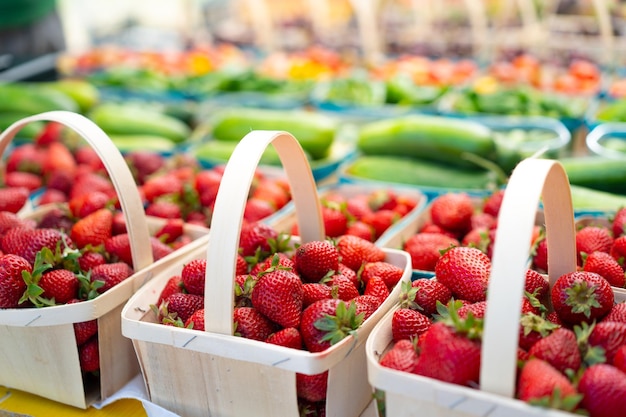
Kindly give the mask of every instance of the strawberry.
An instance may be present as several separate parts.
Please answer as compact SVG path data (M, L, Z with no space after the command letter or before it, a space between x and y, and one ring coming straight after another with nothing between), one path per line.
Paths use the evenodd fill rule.
M369 241L375 241L375 233L373 227L366 223L362 221L357 220L349 224L348 228L346 229L345 234L357 236Z
M626 373L626 345L624 345L617 349L613 361L613 365L617 368Z
M212 196L212 201L214 201L217 194L222 177L222 173L212 169L205 169L196 173L194 180L194 187L197 192L201 195L205 193L210 193ZM210 204L206 205L209 206Z
M130 243L130 236L126 233L122 233L110 237L104 241L104 247L105 251L109 254L109 258L114 261L120 261L132 265L132 255Z
M205 312L204 308L200 308L193 313L184 323L184 327L200 331L205 331L205 316L204 312Z
M557 328L549 335L535 343L528 352L531 357L535 357L546 361L563 374L568 368L576 373L581 365L582 361L575 332L565 328Z
M519 376L517 392L517 396L520 400L528 402L540 400L546 397L555 401L559 399L566 399L572 408L580 401L580 396L576 396L576 391L574 387L567 377L561 373L546 361L535 358L531 358L524 364Z
M234 309L234 321L235 335L254 340L265 341L275 330L275 325L267 318L256 309L253 307L238 307Z
M385 261L385 253L383 249L375 245L374 243L358 237L350 235L342 235L337 240L337 248L340 256L339 261L354 271L358 271L364 263L371 262Z
M103 285L97 289L98 293L102 294L129 277L133 274L132 268L127 264L123 262L114 262L95 266L91 271L90 278L91 282L102 281Z
M13 213L16 213L22 209L26 203L28 199L30 193L28 188L22 187L8 187L4 188L0 188L0 211L5 211Z
M497 218L488 213L482 212L475 212L472 216L471 221L471 225L470 229L484 229L489 230L497 228Z
M275 213L277 209L275 205L271 202L267 200L259 198L254 197L248 199L245 204L244 213L244 219L251 222L258 221L266 218Z
M175 293L183 293L183 288L182 279L180 275L175 275L170 277L161 291L158 299L156 305L161 305L162 301L166 300L169 296Z
M367 320L378 308L382 303L379 297L367 294L363 294L356 297L351 300L356 306L356 310L355 312L357 316L363 313L363 321Z
M94 172L79 176L75 179L71 178L69 194L70 199L82 194L98 191L104 192L112 198L116 196L116 192L114 187L109 178ZM49 182L47 186L50 186Z
M153 255L154 260L156 261L163 258L168 255L172 253L174 250L172 247L153 236L150 236L150 244ZM132 262L130 265L132 266Z
M305 308L316 301L324 299L332 298L332 291L331 287L325 284L321 283L304 283L302 287L303 287L303 308Z
M368 195L358 195L352 198L348 198L345 203L345 208L347 213L351 216L358 220L362 219L369 214L373 213L373 210L370 205Z
M524 290L529 293L534 295L537 299L541 300L550 292L549 284L548 280L542 275L536 271L532 269L527 269L525 275L525 283Z
M257 275L265 271L271 267L279 267L282 269L288 269L295 270L295 264L293 260L285 253L279 252L270 257L269 257L253 266L251 272L253 275ZM245 263L245 259L240 254L238 257L238 262L241 263L239 259L243 259Z
M626 284L626 277L622 267L609 253L597 251L584 256L583 254L582 261L583 270L589 272L594 272L600 275L608 281L611 286L623 288Z
M490 194L484 201L482 208L483 212L497 218L499 213L500 208L503 200L505 191L502 188Z
M369 262L364 264L361 273L361 279L366 285L371 277L378 276L384 281L388 289L391 291L403 276L404 270L397 266L387 262L381 261L376 262Z
M626 235L622 235L614 240L609 252L613 258L617 260L620 265L624 268L626 266L625 262L626 256Z
M147 201L151 203L155 201L159 197L167 195L179 195L183 190L183 182L174 175L170 173L171 174L154 176L147 179L140 187Z
M462 385L469 385L478 382L480 363L480 339L482 332L482 320L473 318L461 319L456 312L456 306L450 303L447 312L443 311L442 320L433 323L420 338L420 345L421 353L415 368L416 374L440 380L446 382Z
M548 266L547 241L545 237L540 237L535 242L532 247L531 254L532 252L532 262L533 268L541 272L548 272Z
M98 324L97 319L89 320L89 321L73 323L73 326L77 345L80 346L87 342L90 339L97 334L98 330Z
M616 212L611 223L611 230L615 239L625 234L626 232L625 225L626 227L626 207L621 207Z
M72 243L68 236L57 230L45 228L39 229L13 229L7 232L4 237L2 243L2 248L5 253L12 253L17 254L23 257L33 264L34 264L37 254L44 248L48 248L54 253L58 245L62 251L67 247L72 247Z
M403 339L396 342L389 351L384 354L380 361L380 365L386 367L404 372L413 373L418 361L418 354L415 346L413 342L407 339Z
M106 263L106 259L102 253L90 251L84 251L78 259L79 266L82 271L88 271L95 267L95 266L100 265Z
M602 319L605 321L614 321L619 322L626 323L626 302L621 302L613 305L613 306L607 315Z
M156 200L147 206L145 211L146 215L160 218L169 219L173 219L182 218L182 211L180 206L176 203L172 201L166 200Z
M57 304L64 304L77 297L79 282L74 273L68 270L62 269L55 269L44 273L38 283L40 287L44 290L41 296L47 299L52 300Z
M74 157L79 166L83 165L87 167L94 172L98 172L104 174L106 171L104 164L97 152L90 146L80 146L74 150Z
M475 318L480 318L480 319L484 318L486 311L486 301L480 301L474 303L466 304L458 309L458 316L463 319L467 319L470 314Z
M27 287L22 277L22 271L32 272L32 266L27 260L20 256L12 254L5 254L0 256L0 308L14 308L18 307L19 301Z
M401 215L395 211L390 209L385 209L383 210L378 210L367 216L363 217L362 221L367 224L368 224L373 228L374 232L375 239L379 238L386 231L395 223L401 219Z
M486 292L490 273L491 263L487 255L478 249L467 247L453 247L444 254L437 263L435 269L436 279L450 289L454 297L474 302L486 300Z
M472 228L468 233L464 235L461 241L462 246L474 247L479 249L486 254L491 258L492 254L493 247L495 234L495 230L489 229L482 227L478 227L476 228Z
M207 264L206 259L201 258L192 260L183 266L181 273L181 277L183 288L189 293L204 296L205 286L205 277Z
M14 172L5 173L4 182L5 187L10 188L26 188L29 192L33 192L42 186L43 182L40 176L36 174L28 172L14 171Z
M357 315L355 302L350 302L348 306L344 301L336 299L327 299L317 301L307 307L302 313L300 329L306 348L311 352L320 352L328 348L351 334L359 327L363 320L363 315Z
M6 172L10 173L11 172L18 171L29 172L40 175L42 172L42 166L45 158L44 151L33 143L28 143L15 147L8 155L6 161Z
M66 172L72 175L76 172L77 164L71 152L67 146L60 142L53 142L48 145L45 151L45 158L42 166L44 178L53 172L60 172L58 171Z
M468 194L464 193L448 193L437 196L431 203L430 213L433 223L445 229L461 235L465 234L470 229L472 216L474 212L474 205Z
M135 179L138 184L143 184L148 177L149 176L164 167L165 163L165 158L156 152L135 150L137 151L132 151L125 154L124 158L128 165Z
M40 146L47 146L54 142L60 141L62 137L62 133L64 129L64 125L60 123L56 122L47 122L44 126L42 130L36 135L34 139L34 143Z
M302 338L298 329L294 327L288 327L271 334L264 342L277 345L296 349L302 349Z
M459 246L460 242L456 239L442 233L419 233L412 236L405 242L404 250L410 254L413 269L428 271L434 271L437 262L441 256L441 251L453 246Z
M204 307L204 297L198 295L183 293L173 293L165 300L167 316L163 318L164 322L174 319L174 320L179 319L183 325L196 311Z
M184 232L184 221L179 218L172 218L167 220L165 224L158 230L156 232L154 236L158 238L165 243L172 243L182 236Z
M313 402L320 402L325 400L326 396L328 380L328 370L319 374L312 375L308 375L300 373L296 373L296 389L298 398Z
M605 321L597 323L593 328L588 338L588 344L591 346L601 346L604 350L607 363L612 364L617 351L621 346L626 345L626 323Z
M337 271L339 262L339 252L333 243L327 239L323 241L314 241L304 243L297 247L292 258L294 262L295 269L305 282L318 282L331 271Z
M97 246L105 243L112 235L112 231L113 213L108 208L102 208L77 221L73 226L70 232L70 236L72 240L79 248L83 248L88 245Z
M31 228L31 229L35 227L35 222L31 220L27 220L23 219L14 213L6 211L0 211L0 236L4 235L10 229L19 227L26 228Z
M351 280L347 277L341 274L335 274L327 279L322 280L330 287L334 297L345 301L349 301L356 297L360 294L358 289Z
M624 398L626 398L626 375L618 369L608 364L595 364L585 370L578 384L578 390L583 395L582 406L594 417L610 417L622 415L624 408Z
M533 345L543 338L546 337L560 325L541 316L533 313L525 313L521 315L520 322L519 340L518 343L519 347L527 351L531 349Z
M349 278L356 288L361 288L361 282L357 272L356 272L342 263L340 261L338 269L338 273L345 276Z
M399 341L403 339L412 339L417 338L428 330L431 325L431 322L429 318L423 314L410 308L400 308L394 311L392 319L392 336L394 341Z
M253 289L251 298L253 306L261 313L273 321L284 327L296 327L300 326L303 298L302 280L294 273L289 271L277 269L267 271L259 276Z
M82 194L73 198L68 201L68 206L72 215L77 218L82 218L100 209L104 208L111 203L109 196L105 193L100 191L94 191L94 192Z
M335 238L345 234L348 226L348 219L340 207L334 205L328 206L323 204L321 210L326 236L333 238Z
M613 242L613 238L607 228L595 226L586 226L576 232L576 248L578 259L578 264L582 266L582 254L590 254L597 251L609 253Z
M258 222L244 222L241 229L239 245L242 256L253 256L257 250L260 250L266 257L271 251L269 242L272 240L277 240L279 236L277 231L269 225Z
M591 272L578 271L569 273L563 275L557 279L551 291L551 298L554 309L562 321L571 324L578 324L583 321L590 323L592 321L600 318L607 314L613 306L614 298L613 292L608 281L598 274Z
M385 282L382 278L377 276L372 276L368 281L365 286L363 293L365 295L370 295L374 296L379 299L381 303L385 301L389 295L390 292Z
M83 372L95 372L100 369L99 352L99 348L98 337L96 336L90 339L79 347L78 351L80 367Z
M417 279L411 282L411 286L416 289L414 301L423 314L430 316L436 313L437 309L437 302L447 305L452 297L451 291L444 285L435 279Z

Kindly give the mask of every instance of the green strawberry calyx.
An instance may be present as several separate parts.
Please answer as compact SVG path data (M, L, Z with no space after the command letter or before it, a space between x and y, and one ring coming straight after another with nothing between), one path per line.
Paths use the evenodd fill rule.
M566 305L570 306L572 313L578 314L582 313L588 318L590 317L592 308L599 308L601 306L596 293L596 285L590 285L584 281L577 281L572 286L565 289L565 292L567 296Z
M320 341L329 341L332 346L351 334L354 335L356 331L360 326L364 319L364 313L356 314L356 302L351 302L347 306L345 302L341 301L337 305L336 311L334 315L327 314L323 317L314 322L314 327L325 333Z
M437 300L437 313L434 317L435 321L439 321L443 322L454 330L458 334L463 335L467 338L473 340L481 340L483 328L483 319L474 317L473 312L468 312L466 318L461 318L458 314L458 309L462 307L461 301L456 300L452 300L446 305Z
M32 272L29 272L25 270L22 271L22 278L26 284L26 288L22 296L19 301L19 304L29 301L37 307L54 306L56 301L42 297L44 290L39 286L39 282L44 272L54 267L51 261L55 256L49 248L44 248L36 254Z

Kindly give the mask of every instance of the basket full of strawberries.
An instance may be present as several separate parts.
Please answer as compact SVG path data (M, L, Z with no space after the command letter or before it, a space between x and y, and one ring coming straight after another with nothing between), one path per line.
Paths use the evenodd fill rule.
M400 284L410 279L410 260L404 251L378 248L374 243L358 236L346 235L331 240L326 236L315 182L301 147L293 136L285 132L253 131L241 140L226 167L215 204L208 245L184 253L178 266L171 265L162 269L130 299L122 312L123 334L133 340L151 400L172 411L185 416L218 415L303 415L355 416L362 413L372 400L372 388L367 381L364 343L377 321L397 302ZM292 190L298 224L299 237L279 232L264 222L243 222L243 210L250 181L261 154L270 143L278 150Z
M582 236L578 241L567 177L558 161L529 159L519 164L510 179L501 204L492 259L475 247L453 247L444 252L436 264L434 278L416 280L403 288L402 301L377 324L366 344L369 380L381 395L379 404L387 415L400 416L415 415L415 409L426 415L454 417L469 415L500 416L564 416L584 413L593 417L622 415L626 401L626 290L614 286L600 271L581 267L578 257ZM543 202L546 236L547 276L533 269L529 245L535 228L536 212L540 198Z

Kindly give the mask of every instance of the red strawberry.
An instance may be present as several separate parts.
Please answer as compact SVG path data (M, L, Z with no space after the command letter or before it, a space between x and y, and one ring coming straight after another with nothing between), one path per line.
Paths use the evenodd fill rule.
M356 236L348 235L343 235L338 238L337 243L337 248L340 256L339 261L346 266L357 272L364 263L370 262L385 261L385 251L371 242Z
M204 296L206 267L207 265L206 259L202 258L192 260L183 266L181 273L181 277L184 289L189 293Z
M60 142L49 143L45 152L45 157L42 168L44 177L51 173L60 171L69 173L73 175L76 172L77 164L71 152L67 146Z
M328 380L328 370L322 373L313 375L308 375L300 373L296 373L296 382L297 396L305 400L313 402L320 402L325 400L326 396Z
M167 304L167 312L174 318L178 318L183 324L198 310L202 309L204 306L204 297L192 294L182 293L174 293L168 297L165 301Z
M483 209L482 207L483 212L491 215L497 218L499 213L500 208L504 197L504 189L499 189L488 196L485 200L483 204Z
M472 215L471 224L471 229L487 229L485 230L495 229L497 226L497 218L488 213L482 212L476 212Z
M617 210L611 224L611 228L614 238L617 238L625 234L626 230L626 207L622 207Z
M5 188L0 188L0 211L5 211L13 213L16 213L22 209L26 203L28 199L30 193L28 188L22 187L9 187Z
M69 208L72 215L77 218L82 218L98 210L106 207L111 202L109 197L106 193L99 191L94 191L94 192L82 194L69 200L68 203Z
M34 141L36 145L43 146L47 146L54 142L60 141L62 136L62 132L65 128L63 124L55 122L47 122L44 126L42 130L35 136Z
M78 259L80 269L83 271L88 271L94 267L102 264L106 263L106 259L103 254L97 252L87 251L82 253Z
M557 388L561 398L575 395L576 391L571 382L561 373L546 361L535 358L530 358L524 365L520 373L517 391L517 396L520 400L528 402L532 400L537 400L546 397L553 397Z
M617 260L620 265L624 268L626 266L625 262L626 256L626 235L622 235L614 240L609 253L610 253L613 258Z
M6 211L0 211L0 235L4 235L10 229L19 227L26 228L31 228L31 229L35 227L35 222L31 220L27 220L23 219L14 213Z
M296 327L300 326L303 298L302 280L294 273L289 271L277 269L277 270L266 272L259 276L253 289L251 298L253 306L261 313L273 321L284 327Z
M108 209L104 208L98 210L79 220L75 223L70 232L70 236L73 241L79 248L83 248L88 245L97 246L106 242L112 235L112 231L113 213Z
M252 307L238 307L234 309L234 315L235 335L254 340L265 341L275 330L274 324L257 310Z
M153 202L147 206L145 211L146 215L160 218L169 219L182 218L182 211L180 207L177 203L171 201L165 200L158 200Z
M35 191L42 186L42 180L40 176L36 174L27 172L16 171L5 174L4 183L7 188L25 188L31 192Z
M321 352L349 335L360 326L363 318L356 315L356 306L354 302L347 304L343 301L336 299L326 299L315 302L307 307L302 314L300 329L304 344L310 352Z
M527 351L531 349L533 345L543 338L547 337L552 331L559 327L559 324L533 313L523 313L520 319L519 347Z
M239 245L242 256L253 256L258 249L263 253L267 254L271 250L269 242L271 240L276 240L278 237L278 232L272 227L266 224L257 222L247 223L249 222L244 222L241 229Z
M335 206L330 206L322 205L322 213L323 221L325 229L326 236L331 237L338 237L342 235L346 232L348 225L348 220L346 216L341 209Z
M98 326L97 319L89 320L89 321L73 323L74 331L77 345L80 346L97 334L98 330Z
M602 319L605 321L614 321L619 322L626 323L626 302L621 302L613 305L613 306L607 315Z
M179 218L172 218L167 220L165 224L158 230L156 232L154 236L158 238L165 243L172 243L182 236L184 232L184 221Z
M459 246L460 242L456 239L442 233L419 233L410 237L405 243L404 250L408 252L411 258L413 269L428 271L434 271L437 262L441 256L441 251L453 246Z
M369 241L375 241L375 235L373 227L366 223L362 221L353 221L348 227L345 232L345 234L357 236Z
M42 167L45 156L44 155L44 151L33 143L28 143L15 147L8 155L6 161L6 172L23 171L38 174L42 174Z
M279 267L282 269L286 269L295 270L295 265L293 260L285 253L279 252L256 264L251 270L251 274L257 275L265 271L271 267ZM241 263L239 259L243 259L244 263L245 259L240 255L238 258L238 262Z
M379 261L377 262L369 262L364 264L361 273L361 279L366 285L371 277L376 276L382 278L390 292L403 276L404 271L402 268L387 262Z
M447 230L463 235L470 229L472 216L474 212L474 205L468 194L464 193L448 193L436 197L431 204L430 213L433 223Z
M327 281L325 280L326 285L330 286L334 297L345 301L349 301L356 297L360 294L358 289L351 280L347 277L341 274L337 274L330 276Z
M626 345L622 345L616 352L613 361L613 365L617 368L626 373Z
M535 357L546 361L559 371L565 373L565 369L570 369L576 373L581 365L582 361L578 346L576 335L573 331L565 328L559 328L554 330L551 334L540 340L535 343L528 352L531 357Z
M303 308L305 308L316 301L324 299L332 298L332 291L331 287L325 284L321 283L303 283Z
M345 203L347 212L356 219L360 220L368 214L373 212L372 208L370 207L367 195L358 195L352 198L348 198Z
M302 349L302 338L298 329L293 327L288 327L271 334L264 342L277 345L296 349Z
M486 301L481 301L473 303L464 305L458 309L458 314L461 318L465 319L469 316L470 312L474 318L484 318L486 311Z
M411 284L416 290L414 301L425 315L430 316L436 313L438 301L446 306L452 297L451 291L444 285L435 279L415 279Z
M486 299L486 292L490 273L491 263L487 255L475 248L465 247L453 247L444 254L437 263L435 269L436 279L450 289L454 297L472 302L482 301Z
M79 282L74 273L68 270L62 269L46 271L41 277L38 284L44 290L41 296L50 300L54 300L56 304L64 304L77 297Z
M71 189L69 192L69 197L73 198L79 195L96 191L104 192L112 198L115 197L116 193L114 186L108 178L96 173L88 173L84 175L79 176L74 180L72 177Z
M159 197L166 195L179 194L183 191L183 182L178 178L170 173L171 174L154 176L147 179L144 184L141 185L141 188L147 201L152 203Z
M529 293L535 295L536 298L540 300L549 293L550 289L548 280L541 274L536 271L531 269L527 269L525 276L525 285L524 290Z
M339 253L336 247L331 241L326 240L324 241L314 241L301 244L294 253L293 258L296 270L305 282L318 282L331 271L338 271L339 257Z
M172 247L153 236L151 236L150 239L151 250L152 250L154 260L156 261L163 258L168 255L172 253L174 250Z
M613 238L610 233L609 230L603 227L591 226L586 226L576 232L576 249L578 257L578 264L582 266L582 254L590 254L597 251L609 253L610 250L613 243Z
M34 264L37 253L44 248L48 248L54 253L59 244L62 251L65 247L72 247L72 242L66 235L59 231L54 229L43 228L41 229L13 229L7 232L4 237L2 243L2 248L5 253L12 253L17 254L23 257L33 264Z
M122 233L110 237L104 241L104 249L109 255L112 260L124 262L130 265L132 264L132 255L130 243L130 236L126 233Z
M12 254L0 255L0 308L14 308L18 307L19 301L26 289L26 284L22 277L22 271L32 272L32 266L27 260L20 256Z
M589 367L583 374L578 384L578 390L583 395L582 406L594 417L612 417L622 415L624 408L624 398L626 398L626 375L618 369L608 364L597 364Z
M92 282L97 281L101 281L105 284L96 290L101 294L102 294L129 277L133 274L132 268L127 264L123 262L117 262L113 263L98 265L92 268L90 278Z
M431 325L431 322L429 318L423 314L415 310L408 308L400 308L394 311L392 319L392 336L394 341L399 341L403 339L410 339L417 338L428 330Z
M184 323L184 328L189 328L200 331L205 331L205 316L204 312L205 312L204 308L200 308L193 313Z
M583 270L589 272L594 272L605 278L611 286L623 288L626 283L626 279L623 268L621 266L609 253L597 251L583 257Z
M182 279L180 275L175 275L170 277L161 291L158 299L156 305L161 305L162 301L166 300L170 295L183 292L183 288Z
M396 211L389 209L379 210L365 217L363 217L362 221L370 225L374 230L375 238L378 238L386 231L395 223L401 219L401 215L399 215Z
M583 321L590 323L592 321L600 318L607 314L613 306L614 300L613 292L609 283L601 276L592 272L577 271L565 274L558 278L551 291L551 296L553 307L562 321L571 324L578 324Z
M95 372L100 369L99 352L99 345L97 337L93 337L79 347L79 359L80 367L83 372Z
M385 282L382 278L377 276L372 276L368 281L365 286L363 294L366 295L370 295L374 296L379 299L381 303L385 301L389 295L390 292Z
M95 149L90 146L80 146L79 148L75 149L74 154L75 159L79 166L82 165L89 167L92 171L97 172L104 173L106 169L103 162L98 154Z
M268 217L275 213L277 209L272 203L264 199L258 198L250 198L245 202L244 215L244 220L252 222L259 221Z
M626 345L626 323L612 322L604 320L604 321L598 323L594 326L588 339L589 346L601 346L604 350L607 363L612 364L617 351L621 346Z
M372 295L364 294L358 296L351 300L351 302L354 302L356 306L356 315L363 314L363 321L367 320L378 308L382 304L381 300L377 297Z
M546 238L541 237L537 240L536 240L532 248L532 258L533 268L541 272L548 272L548 265L547 242Z
M404 372L413 373L416 367L418 360L418 354L415 346L413 342L407 339L403 339L396 342L391 349L384 354L380 361L380 365L386 367Z
M149 151L142 151L139 150L126 153L124 158L132 172L134 177L139 184L143 184L147 177L161 169L165 164L165 158L161 155L157 153Z

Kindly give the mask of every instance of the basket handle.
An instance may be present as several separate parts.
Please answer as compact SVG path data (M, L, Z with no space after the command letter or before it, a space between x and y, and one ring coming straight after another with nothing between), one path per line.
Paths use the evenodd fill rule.
M519 320L532 231L539 202L542 196L548 242L549 279L551 287L559 276L576 270L575 229L573 210L569 182L564 168L558 161L530 158L519 163L510 177L501 206L495 240L484 327L481 356L490 360L482 360L480 374L481 390L512 398L515 393L516 362L519 331Z
M270 143L275 147L287 175L296 211L301 241L305 242L325 239L325 232L316 185L308 161L300 144L295 137L286 132L256 130L249 133L238 143L226 165L215 202L210 228L211 232L206 255L207 263L205 285L205 300L212 300L205 304L205 331L228 335L232 335L233 299L235 268L244 210L252 180L262 154Z
M147 221L141 199L131 172L122 155L104 131L91 120L80 114L67 111L50 111L23 118L15 122L0 134L0 155L4 154L8 145L21 128L32 122L41 121L59 123L71 129L83 138L96 152L102 161L115 188L125 218L130 241L134 269L138 270L148 266L153 262L153 257L150 244L146 244L150 239Z

